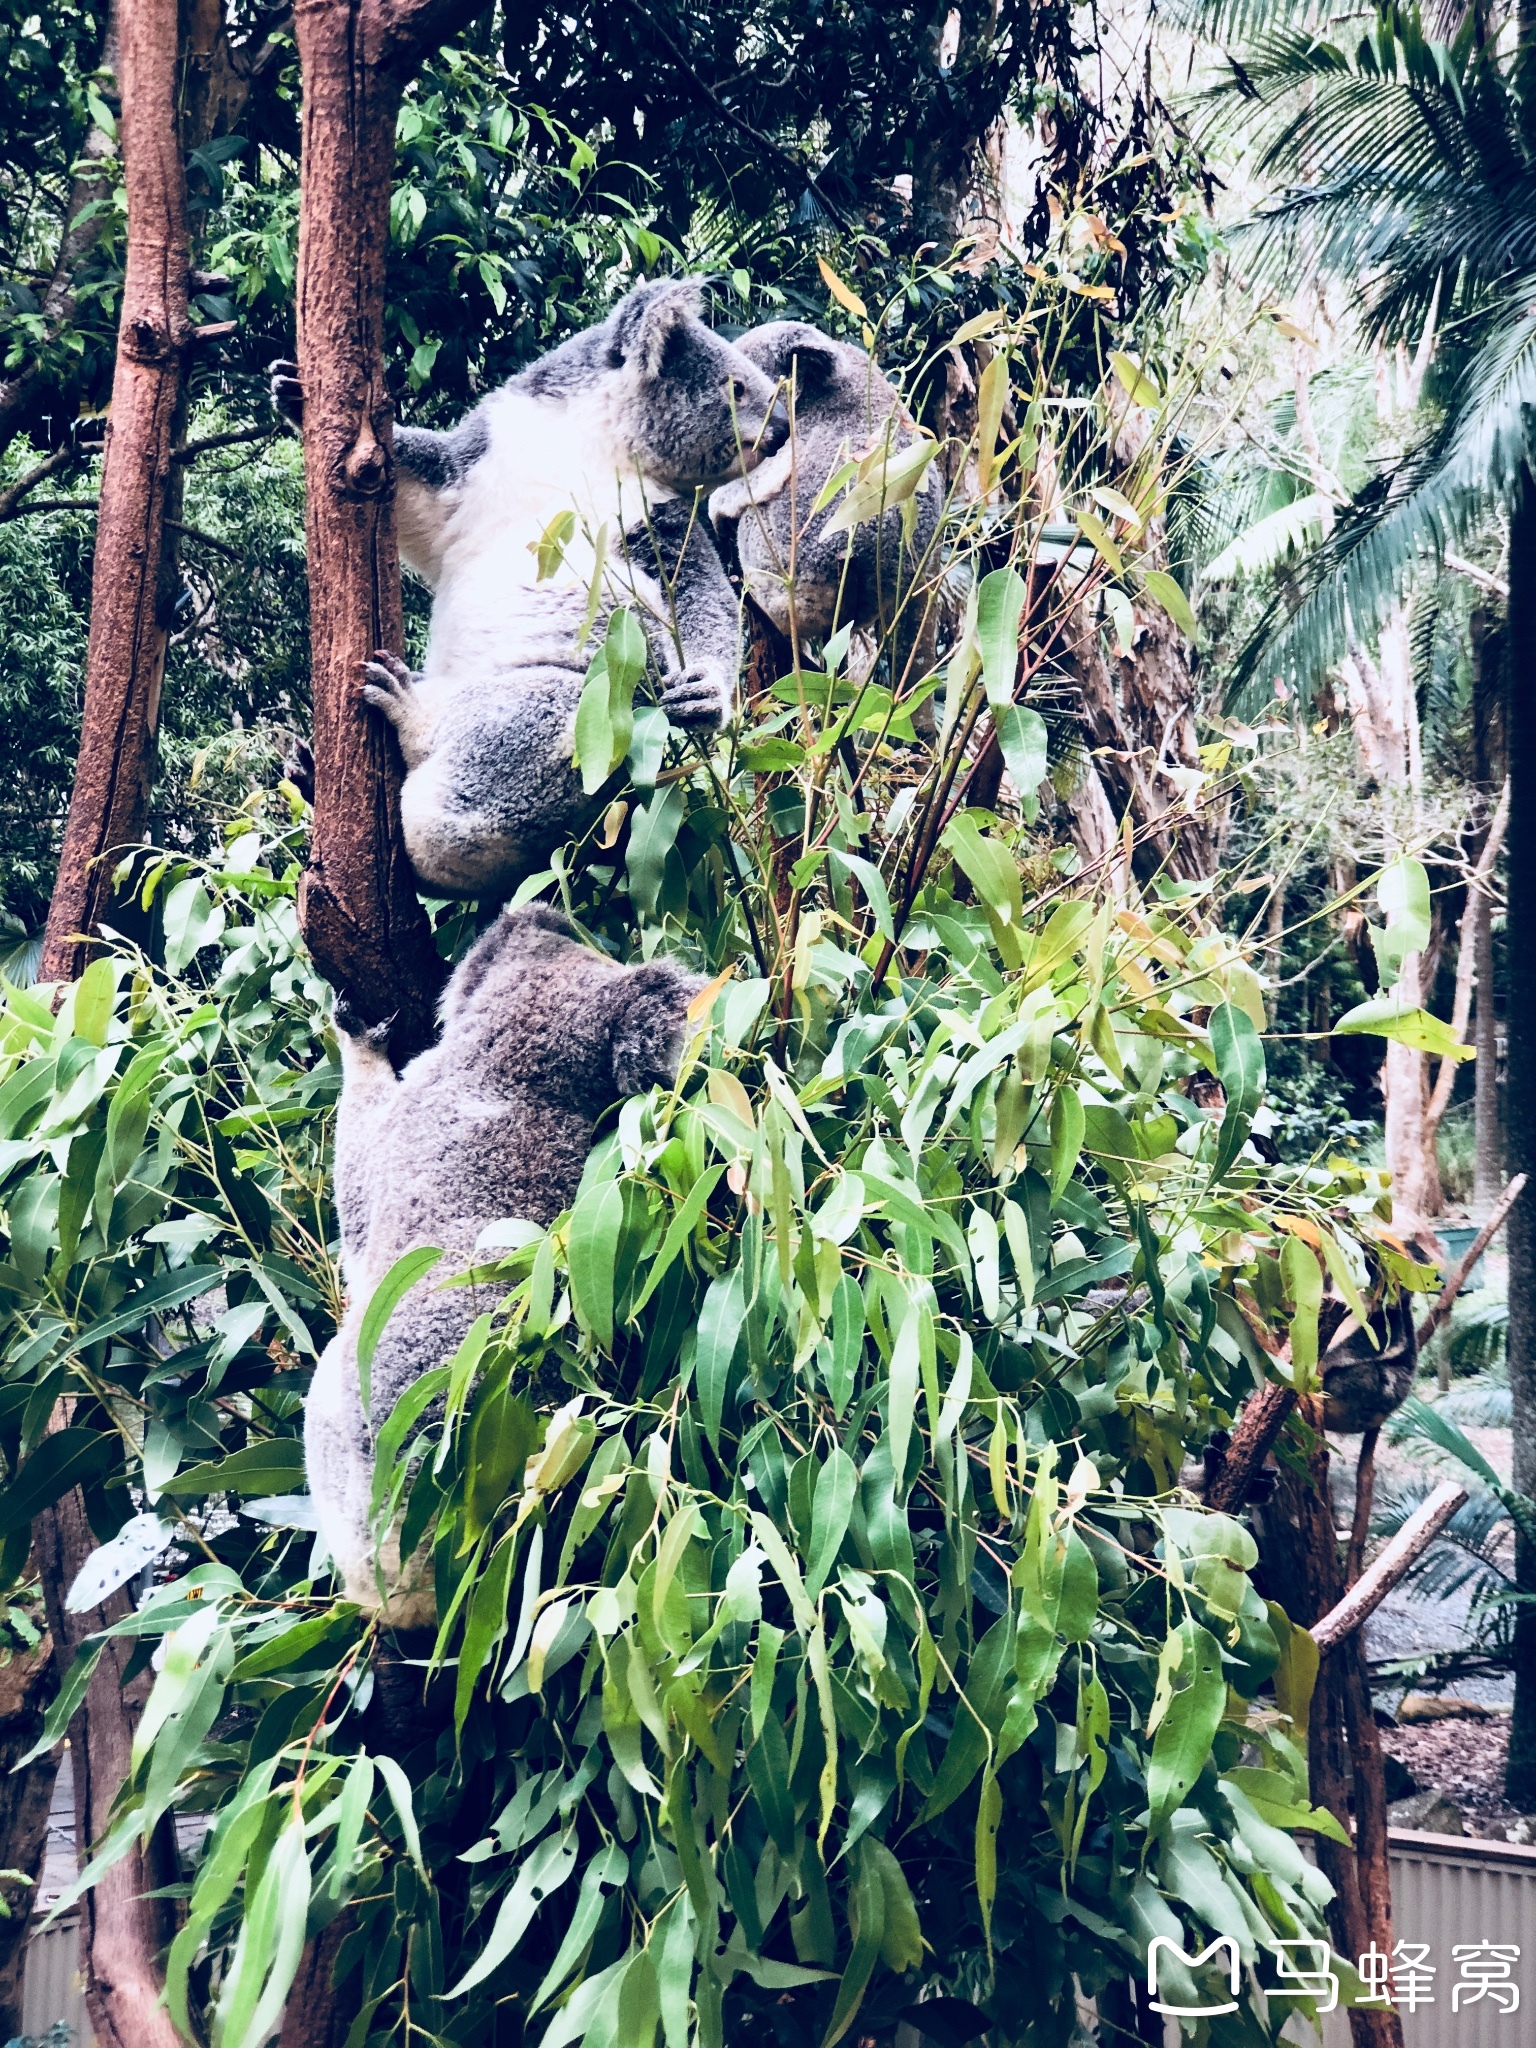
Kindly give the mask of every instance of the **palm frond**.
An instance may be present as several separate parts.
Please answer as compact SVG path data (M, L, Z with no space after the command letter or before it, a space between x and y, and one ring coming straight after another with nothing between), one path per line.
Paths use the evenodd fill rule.
M1363 492L1307 566L1303 596L1291 610L1278 595L1236 664L1228 699L1241 712L1276 673L1288 680L1305 702L1352 641L1372 639L1418 577L1441 566L1445 550L1465 543L1489 507L1512 492L1531 447L1530 414L1536 406L1536 278L1527 275L1512 282L1464 376L1458 400L1438 427L1398 469Z
M1201 577L1208 583L1268 574L1298 557L1307 548L1322 542L1334 507L1332 499L1321 493L1312 493L1296 499L1263 516L1242 531L1206 564Z
M1452 1367L1459 1372L1484 1371L1502 1361L1506 1355L1509 1319L1508 1301L1493 1301L1463 1308L1447 1346ZM1489 1409L1501 1402L1505 1410L1502 1423L1475 1424L1471 1426L1508 1426L1509 1387L1490 1385L1459 1390L1440 1402L1442 1410L1457 1402L1474 1403L1479 1397ZM1452 1419L1464 1424L1468 1419L1457 1410Z

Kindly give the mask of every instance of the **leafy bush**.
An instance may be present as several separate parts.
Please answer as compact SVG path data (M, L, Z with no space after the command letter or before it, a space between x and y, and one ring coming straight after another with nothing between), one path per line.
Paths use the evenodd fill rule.
M715 977L675 1087L621 1104L598 1139L573 1206L546 1231L512 1218L484 1238L477 1323L376 1425L376 1525L431 1574L439 1625L417 1660L331 1587L302 1485L302 1391L340 1305L324 1165L337 1070L294 920L295 833L283 817L233 822L222 866L138 855L134 886L158 911L156 950L97 962L62 1004L12 992L0 1035L7 1570L23 1572L32 1515L79 1482L103 1545L86 1571L92 1599L160 1556L160 1583L124 1622L158 1670L113 1822L82 1887L171 1811L208 1818L168 1976L177 2024L226 2048L257 2048L277 2019L308 1937L340 1924L335 1972L365 2040L485 2040L506 2014L547 2047L836 2040L889 2025L923 1993L969 2000L1011 2041L1067 2043L1078 1987L1113 1998L1155 1937L1321 1935L1328 1890L1290 1831L1338 1824L1309 1807L1304 1752L1260 1688L1305 1711L1309 1646L1251 1588L1252 1537L1179 1491L1180 1469L1274 1366L1257 1333L1288 1326L1292 1373L1313 1385L1324 1267L1351 1303L1392 1259L1379 1174L1264 1165L1247 1142L1264 1091L1263 1006L1243 955L1185 899L1117 901L1038 858L1030 832L1047 752L1019 634L1039 525L1025 509L1048 476L1083 538L1064 603L1182 604L1177 586L1136 551L1137 499L1160 490L1179 407L1125 357L1114 375L1154 422L1135 466L1111 467L1115 396L1092 413L1051 396L1048 292L1031 323L992 331L1018 430L999 450L1000 378L983 461L1006 491L949 511L943 575L965 604L947 672L904 692L887 665L849 676L845 632L763 691L748 729L701 752L618 686L620 620L594 664L579 731L623 783L601 826L532 881L617 956L677 950ZM1015 784L999 812L964 805L956 778L994 732ZM49 1717L56 1737L100 1652L86 1643ZM381 1282L368 1322L376 1332L430 1247ZM1225 2038L1272 2040L1253 1991ZM856 484L874 512L897 483L869 457ZM938 680L945 691L934 744L910 716ZM43 1434L60 1396L76 1400L68 1428Z

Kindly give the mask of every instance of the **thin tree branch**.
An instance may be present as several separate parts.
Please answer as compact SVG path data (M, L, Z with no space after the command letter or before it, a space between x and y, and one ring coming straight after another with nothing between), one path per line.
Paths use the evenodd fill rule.
M1469 1497L1466 1488L1448 1481L1425 1501L1343 1599L1314 1625L1310 1632L1320 1650L1329 1650L1353 1632L1370 1616Z
M79 458L80 451L72 442L66 441L40 462L0 493L0 524L14 518L21 503L36 486L68 466L70 462Z
M1467 1277L1506 1218L1526 1186L1528 1175L1520 1172L1509 1181L1485 1224L1449 1276L1437 1300L1417 1329L1416 1339L1422 1350L1448 1316Z
M1510 587L1508 581L1478 566L1453 551L1447 550L1443 557L1445 566L1466 577L1480 588L1496 596L1507 600L1510 595Z
M236 562L243 563L246 558L242 550L197 528L175 520L168 520L164 523L168 529L216 550Z
M185 444L174 452L173 459L181 463L190 463L202 455L223 448L267 440L275 437L277 430L275 426L260 426L211 436Z
M66 510L99 510L99 499L87 499L59 498L39 500L21 506L13 512L5 516L11 519L17 519L37 514Z
M1351 1536L1347 1553L1345 1577L1347 1588L1352 1588L1362 1575L1374 1495L1375 1459L1380 1430L1378 1425L1367 1428L1362 1434L1355 1476L1355 1497Z

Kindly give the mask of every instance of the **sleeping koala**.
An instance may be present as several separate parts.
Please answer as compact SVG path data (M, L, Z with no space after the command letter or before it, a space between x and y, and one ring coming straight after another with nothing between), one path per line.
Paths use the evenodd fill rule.
M363 696L394 723L407 770L401 809L407 850L423 885L453 896L502 896L599 811L571 767L574 716L587 665L617 604L635 606L664 680L659 702L675 724L717 730L733 716L739 659L738 603L693 504L696 490L745 472L786 438L789 419L769 376L701 323L697 286L680 280L640 284L601 325L571 338L490 395L450 433L397 427L394 440L401 557L435 592L428 647L419 675L387 653L370 665ZM302 394L292 365L274 364L273 398L290 424L301 424ZM539 544L561 513L575 513L577 527L541 581ZM600 550L605 560L597 618L584 642L589 592Z
M1324 1427L1333 1432L1354 1433L1381 1426L1411 1393L1418 1356L1412 1297L1404 1294L1394 1303L1380 1307L1371 1316L1371 1331L1377 1341L1375 1347L1352 1315L1343 1317L1321 1360L1324 1400Z
M932 462L915 492L916 516L910 544L902 539L902 512L896 508L847 532L825 532L836 505L816 514L811 510L828 478L850 458L888 444L887 462L921 438L895 390L864 351L799 322L780 321L747 331L735 346L776 383L794 384L792 439L748 476L725 483L710 496L710 518L723 543L733 535L744 586L776 629L789 634L792 607L797 633L823 639L846 622L889 643L897 678L910 685L927 671L934 641L937 570L932 547L942 505L942 485Z
M663 960L627 968L576 942L558 913L535 906L502 914L458 966L442 996L442 1037L396 1076L383 1046L384 1031L366 1031L338 1004L343 1083L336 1130L335 1184L349 1302L345 1318L317 1366L306 1410L305 1459L321 1532L351 1599L370 1609L380 1604L376 1553L368 1523L373 1470L370 1426L362 1411L356 1347L360 1324L377 1284L399 1256L416 1247L439 1246L446 1258L398 1304L378 1342L371 1373L371 1415L386 1420L401 1392L425 1371L451 1357L477 1315L490 1304L476 1288L440 1286L444 1277L474 1265L476 1239L487 1224L510 1217L547 1225L573 1200L598 1116L614 1100L675 1079L689 1003L704 983ZM392 1621L403 1627L431 1619L431 1586L397 1586L398 1560L387 1548L382 1568Z

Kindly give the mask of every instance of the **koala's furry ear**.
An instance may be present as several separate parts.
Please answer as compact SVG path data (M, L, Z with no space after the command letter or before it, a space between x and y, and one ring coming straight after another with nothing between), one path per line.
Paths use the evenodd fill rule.
M801 399L820 393L833 381L839 366L839 343L805 322L773 322L740 336L734 346L768 376L777 381L787 380L793 371Z
M668 341L674 329L699 316L703 298L698 283L690 279L672 279L641 285L629 294L611 316L613 343L609 358L616 363L635 365L645 377L659 374Z
M654 1085L669 1086L675 1081L684 1043L687 1005L706 984L703 978L686 973L669 962L655 961L626 972L616 991L611 1036L611 1060L616 1093L620 1096L634 1095Z

